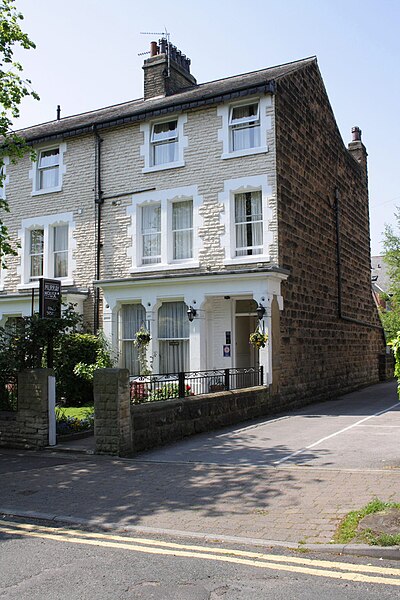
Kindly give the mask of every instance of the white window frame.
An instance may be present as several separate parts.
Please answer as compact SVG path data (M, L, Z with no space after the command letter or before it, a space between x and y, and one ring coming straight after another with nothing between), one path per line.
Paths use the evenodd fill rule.
M249 97L239 102L225 104L217 108L217 113L222 119L222 126L218 131L218 140L222 142L223 148L222 159L230 159L238 157L248 156L268 152L267 135L267 131L271 129L272 125L272 120L270 116L267 116L267 109L272 107L272 99L270 94L262 97ZM250 105L258 102L258 114L260 134L260 145L256 147L232 151L232 128L234 127L231 118L233 108L237 107Z
M224 233L221 237L221 244L225 252L224 265L270 262L270 247L274 242L273 233L269 226L273 219L273 213L269 205L269 201L272 196L272 188L268 182L268 177L264 175L227 180L224 183L224 191L219 194L219 201L223 206L223 211L221 215L221 223L224 227ZM250 192L252 191L260 191L262 199L263 229L263 244L261 254L236 256L235 203L235 194Z
M33 183L33 186L31 195L34 196L62 191L63 177L66 171L66 168L64 162L64 154L66 151L66 144L62 143L53 145L35 148L37 155L37 160L32 163L32 168L29 173L29 176ZM42 152L50 151L58 148L59 152L58 177L58 185L50 188L40 188L40 171L43 169L39 166L40 162L40 157Z
M75 224L73 220L73 212L31 218L22 220L21 227L18 233L21 246L19 252L21 260L21 266L17 269L17 273L21 278L21 282L16 289L28 289L39 285L39 281L30 279L30 231L37 229L43 229L44 233L43 272L43 277L60 279L63 286L69 286L74 284L73 273L76 268L76 262L73 258L73 253L76 247L76 242L74 238ZM54 228L58 226L68 226L68 271L66 277L54 277Z
M144 166L142 170L143 173L148 173L186 166L185 165L184 156L184 151L188 144L188 137L184 135L184 125L187 121L187 114L182 114L180 115L171 115L165 118L144 123L140 125L140 130L144 135L144 142L140 148L140 153L144 160ZM152 142L154 124L155 125L173 121L177 121L177 140L178 146L177 159L176 161L155 165L153 163L154 142Z
M128 228L128 234L133 241L127 253L131 260L131 271L155 271L188 268L194 268L199 266L198 256L202 245L202 241L197 232L202 225L202 219L199 213L199 208L204 200L198 193L197 185L157 191L144 192L133 196L131 206L126 210L131 218L131 224ZM190 199L193 203L193 219L192 258L184 259L173 259L172 204ZM148 264L142 264L141 208L152 204L158 204L161 208L161 262Z
M9 182L9 176L7 173L7 167L9 164L9 157L4 157L3 160L3 165L1 169L3 173L4 177L2 182L0 185L0 199L2 200L6 200L6 189L7 185Z

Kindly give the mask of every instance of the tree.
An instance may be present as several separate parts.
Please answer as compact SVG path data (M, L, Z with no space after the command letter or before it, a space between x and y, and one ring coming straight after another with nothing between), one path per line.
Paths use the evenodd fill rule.
M385 227L383 243L384 251L384 260L388 267L388 272L390 279L389 295L385 299L389 302L390 310L385 310L381 309L380 314L383 326L384 327L387 341L390 342L395 338L400 330L400 209L398 209L395 216L398 231L393 227L387 224Z
M27 34L23 32L20 26L23 16L15 7L15 0L0 0L0 135L1 139L0 152L0 188L4 181L4 159L6 155L12 163L29 151L34 159L34 154L25 140L14 132L12 128L12 119L18 118L20 114L20 105L24 97L31 96L39 101L39 97L31 87L31 81L22 77L23 68L19 62L14 60L14 49L16 45L28 50L35 48L35 44L30 40ZM16 252L12 245L8 229L0 217L0 259L2 267L6 267L5 260L5 255L15 255ZM8 204L5 199L0 199L0 209L9 212Z

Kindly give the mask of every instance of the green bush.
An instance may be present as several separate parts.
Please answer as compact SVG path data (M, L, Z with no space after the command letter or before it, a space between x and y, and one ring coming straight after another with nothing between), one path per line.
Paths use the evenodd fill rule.
M54 350L54 367L57 384L57 400L66 406L79 406L93 402L93 371L97 368L113 366L103 337L87 333L72 333L63 336ZM84 366L80 370L74 368L78 365ZM92 373L92 377L86 375L87 370Z

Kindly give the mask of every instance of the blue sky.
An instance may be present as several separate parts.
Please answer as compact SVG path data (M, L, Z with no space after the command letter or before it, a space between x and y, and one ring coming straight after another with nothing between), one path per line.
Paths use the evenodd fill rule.
M16 4L25 17L23 27L37 45L37 50L17 53L24 66L24 72L41 98L41 102L25 101L16 127L23 127L55 119L57 103L61 105L62 117L142 97L142 57L137 54L147 51L151 40L158 37L139 33L169 31L173 43L192 60L192 73L200 83L316 55L340 131L346 144L351 140L351 126L359 125L369 156L371 247L373 256L381 252L381 241L385 223L394 224L394 214L400 202L400 121L399 116L400 0L246 0L204 0L195 3L188 0L152 1L117 0L17 0Z

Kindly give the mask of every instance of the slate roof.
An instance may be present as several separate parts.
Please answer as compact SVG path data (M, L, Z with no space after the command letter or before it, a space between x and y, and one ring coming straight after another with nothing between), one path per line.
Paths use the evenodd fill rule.
M93 131L94 124L99 130L136 121L140 121L174 112L184 111L193 108L220 103L229 100L256 93L275 92L275 81L307 66L316 62L316 57L311 57L281 65L197 85L173 95L145 100L139 99L60 119L20 130L16 132L30 142L37 142L60 138L70 137Z

